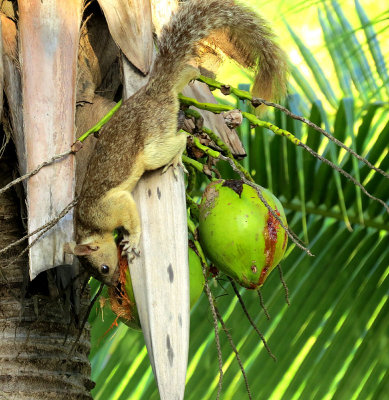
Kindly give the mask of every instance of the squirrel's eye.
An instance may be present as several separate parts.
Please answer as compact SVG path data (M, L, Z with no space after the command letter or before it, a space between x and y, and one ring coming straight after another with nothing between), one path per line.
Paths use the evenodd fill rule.
M106 265L102 265L101 267L101 271L104 275L105 274L109 273L109 267Z

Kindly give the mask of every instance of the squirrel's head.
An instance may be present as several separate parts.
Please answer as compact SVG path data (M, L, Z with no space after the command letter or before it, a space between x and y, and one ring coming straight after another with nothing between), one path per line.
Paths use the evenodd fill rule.
M78 256L81 264L92 276L108 286L115 286L118 282L119 278L118 255L118 250L112 234L95 237L89 242L81 244L71 243L67 243L65 246L65 252Z

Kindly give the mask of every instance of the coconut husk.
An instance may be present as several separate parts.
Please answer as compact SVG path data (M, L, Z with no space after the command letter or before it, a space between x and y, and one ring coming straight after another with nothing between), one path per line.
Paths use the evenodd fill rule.
M127 258L121 255L122 251L119 245L118 249L119 265L119 285L109 288L108 291L109 298L112 311L120 318L124 320L124 322L131 322L134 318L133 310L135 306L135 302L131 301L126 290L126 278L128 270L128 263Z

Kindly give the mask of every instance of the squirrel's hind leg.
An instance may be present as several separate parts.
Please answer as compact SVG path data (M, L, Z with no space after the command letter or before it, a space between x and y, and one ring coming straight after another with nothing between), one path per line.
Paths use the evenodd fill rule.
M200 76L200 72L198 68L193 65L189 64L186 64L179 73L177 78L177 82L174 88L177 94L180 93L189 82L196 79Z
M177 169L180 165L186 171L182 163L182 154L185 149L187 140L185 133L175 133L172 135L167 135L160 141L156 142L152 142L145 147L145 170L153 170L164 167L163 172L164 174L171 165L174 169L173 171L176 176L177 174Z

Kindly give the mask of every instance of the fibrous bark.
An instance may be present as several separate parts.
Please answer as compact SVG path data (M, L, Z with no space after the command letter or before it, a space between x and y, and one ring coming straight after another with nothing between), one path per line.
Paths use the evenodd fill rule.
M21 252L26 245L25 243L2 255L0 262L0 399L58 399L91 399L90 390L94 385L90 380L90 365L88 359L89 347L89 331L84 332L73 354L68 354L77 337L79 320L76 313L85 313L87 298L80 305L77 279L72 283L71 276L75 274L75 268L70 266L41 273L31 284L28 279L27 253L15 261L15 256ZM13 190L0 194L0 249L24 235L19 212L19 202ZM0 161L0 188L11 180L15 165L15 155L11 154L7 145L7 152Z

